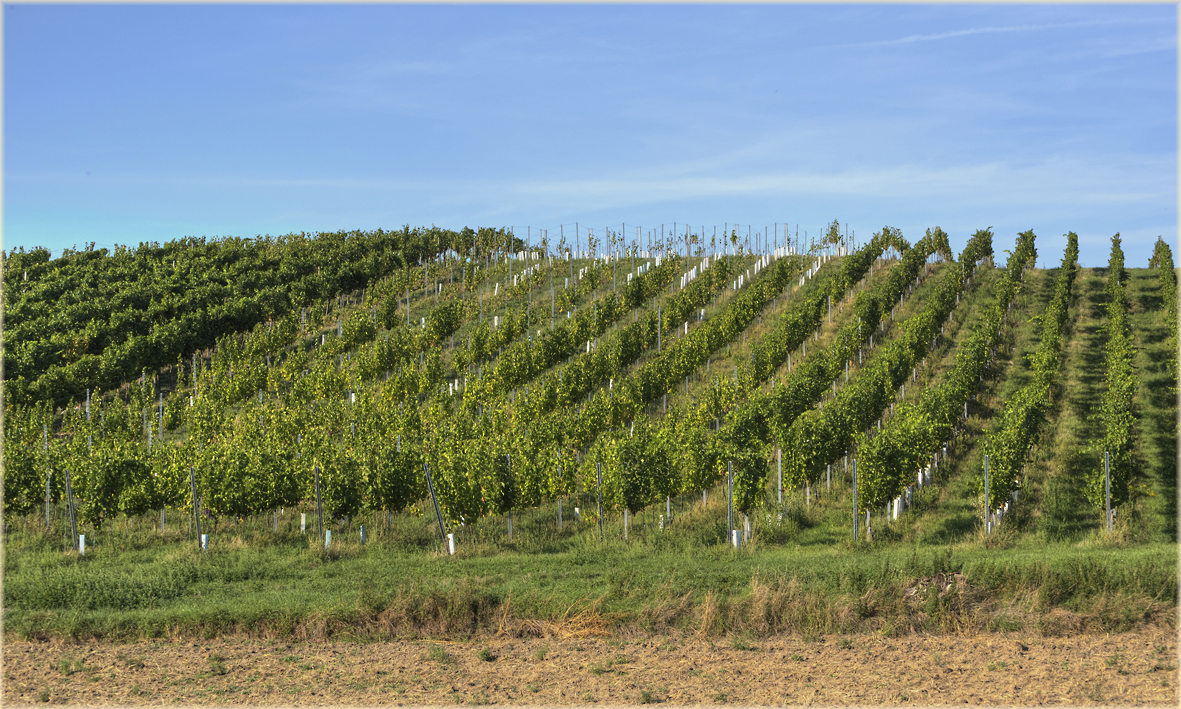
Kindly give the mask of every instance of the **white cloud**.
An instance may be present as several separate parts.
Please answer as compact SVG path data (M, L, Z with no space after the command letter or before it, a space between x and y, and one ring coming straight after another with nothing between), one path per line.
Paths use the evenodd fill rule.
M805 171L771 171L732 175L657 175L569 180L511 181L484 185L480 191L516 201L565 204L572 208L626 207L674 200L772 196L841 196L853 199L894 199L911 202L939 199L941 204L1010 206L1025 205L1127 206L1170 202L1175 194L1175 166L1170 159L1127 159L1124 164L1094 164L1071 159L1052 159L1024 164L993 162L932 168L916 165L865 168L835 172Z
M433 178L301 176L275 177L260 175L105 175L96 179L72 174L11 174L6 177L10 188L32 183L55 184L66 189L84 184L108 186L122 192L134 187L165 195L181 188L216 193L226 190L287 193L285 201L314 190L317 202L364 203L378 197L427 203L444 212L491 209L523 213L560 212L575 213L604 209L622 209L682 200L726 202L749 197L839 197L847 201L892 199L909 208L935 201L943 208L986 206L1001 209L1024 207L1092 209L1107 206L1114 208L1174 205L1176 201L1176 167L1175 156L1127 156L1090 160L1068 157L1051 157L1029 161L1000 160L932 166L917 164L860 167L840 170L806 169L734 169L731 154L716 159L572 179L501 176L497 178Z
M835 45L833 47L846 48L895 46L923 42L939 41L974 35L989 34L1001 34L1087 27L1109 27L1116 24L1142 24L1147 20L1126 20L1106 19L1108 20L1065 23L1055 23L1032 25L988 26L925 34L917 34L893 39Z

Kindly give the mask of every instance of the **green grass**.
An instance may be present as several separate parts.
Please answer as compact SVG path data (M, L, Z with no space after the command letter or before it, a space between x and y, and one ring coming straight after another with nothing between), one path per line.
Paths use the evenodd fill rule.
M1073 302L1068 316L1067 337L1064 342L1059 388L1056 394L1057 416L1047 423L1047 433L1043 438L1038 464L1032 471L1031 502L1036 503L1039 510L1036 523L1040 534L1048 540L1078 540L1099 527L1102 515L1093 510L1082 495L1082 485L1088 469L1098 464L1099 457L1086 449L1100 433L1099 420L1092 414L1098 410L1103 386L1106 308L1107 298L1104 288L1107 269L1081 269L1075 282Z
M1050 542L1079 543L1100 543L1105 537L1101 512L1088 505L1080 490L1088 470L1100 465L1102 453L1089 449L1102 430L1095 416L1103 391L1106 308L1106 268L1080 269L1064 335L1060 374L1054 393L1054 403L1040 442L1030 459L1025 497L1013 519L1017 534L1035 534ZM1177 543L1176 452L1177 414L1172 382L1164 364L1168 356L1167 327L1160 309L1154 270L1128 269L1133 336L1139 349L1137 365L1142 378L1136 402L1141 476L1135 485L1142 492L1134 503L1117 511L1116 533L1108 544Z
M495 632L505 624L528 619L562 622L584 611L609 627L657 631L679 629L758 636L779 632L819 634L907 628L936 632L969 626L981 629L1044 627L1049 613L1067 628L1129 629L1147 621L1171 622L1177 594L1175 546L1151 543L1121 550L1094 544L1054 544L1032 537L999 551L971 541L945 547L906 543L777 545L762 543L759 534L740 551L698 538L707 517L725 519L719 505L698 510L691 524L630 542L598 541L597 535L572 533L555 546L481 552L464 549L455 557L370 544L343 548L336 557L327 557L299 539L282 538L267 546L216 547L203 554L186 542L161 538L158 543L120 552L117 538L82 559L69 552L29 550L38 533L19 529L8 538L4 592L6 632L17 637L58 636L130 639L178 633L202 638L235 633L271 633L291 637L450 637ZM957 598L927 599L914 608L901 595L918 578L952 570L966 573L973 590ZM441 646L433 646L429 659L446 663L450 657Z
M1127 269L1129 276L1128 290L1132 331L1135 344L1139 349L1136 365L1141 378L1136 404L1139 421L1139 458L1143 466L1143 482L1149 493L1133 511L1139 523L1131 528L1139 530L1139 538L1177 542L1177 434L1178 430L1176 384L1167 367L1170 347L1167 315L1161 302L1158 277L1155 269Z

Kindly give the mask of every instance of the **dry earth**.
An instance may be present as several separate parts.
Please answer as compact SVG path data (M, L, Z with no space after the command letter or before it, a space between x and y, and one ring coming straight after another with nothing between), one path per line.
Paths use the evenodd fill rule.
M1048 638L1015 634L886 638L875 636L824 637L810 642L798 637L710 640L687 635L630 639L490 639L467 642L398 641L366 644L343 642L297 643L251 639L126 642L9 641L3 648L3 704L161 705L166 704L295 705L632 705L641 703L767 705L935 705L1140 704L1178 706L1177 637L1166 630L1137 633Z

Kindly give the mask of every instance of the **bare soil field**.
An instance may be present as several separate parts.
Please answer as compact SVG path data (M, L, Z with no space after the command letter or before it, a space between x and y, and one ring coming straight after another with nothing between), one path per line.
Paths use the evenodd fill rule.
M45 641L9 641L3 648L3 704L37 704L365 706L382 705L635 705L640 703L766 705L1168 705L1178 705L1177 637L1167 629L1135 633L1054 637L1008 634L883 637L875 635L709 639L691 635L573 639L491 638L452 642L419 640L373 643L339 642L289 642L262 639L152 640L129 643Z

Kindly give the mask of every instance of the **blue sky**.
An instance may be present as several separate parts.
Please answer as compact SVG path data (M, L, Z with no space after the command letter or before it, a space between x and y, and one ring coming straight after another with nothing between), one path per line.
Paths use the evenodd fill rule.
M1039 264L1060 262L1066 231L1080 234L1083 265L1105 265L1112 233L1121 232L1129 266L1145 266L1157 235L1177 243L1177 9L1175 5L928 5L504 6L404 5L4 6L4 247L110 245L179 238L426 225L511 226L519 235L542 228L569 236L575 225L650 230L676 222L721 229L727 221L759 229L783 222L811 235L836 218L863 238L888 224L912 240L939 224L959 250L975 229L992 226L998 251L1012 246L1017 232L1032 228L1038 234Z

